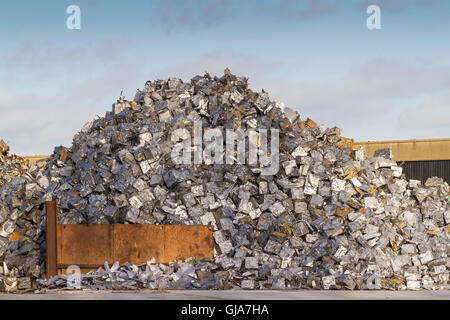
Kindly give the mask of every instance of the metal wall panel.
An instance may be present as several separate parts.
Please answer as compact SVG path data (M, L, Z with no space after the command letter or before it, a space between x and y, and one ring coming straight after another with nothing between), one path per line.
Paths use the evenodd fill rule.
M423 184L430 177L436 176L444 179L448 183L450 183L450 160L432 160L428 161L412 161L398 162L403 168L406 178L409 179L421 180Z
M214 244L212 227L200 225L143 225L135 224L91 225L66 225L56 224L57 244L56 264L58 271L64 273L64 269L71 265L76 265L84 270L95 270L106 261L110 263L116 261L122 263L141 264L155 257L155 263L166 263L178 260L185 260L191 257L201 259L205 258L214 259Z

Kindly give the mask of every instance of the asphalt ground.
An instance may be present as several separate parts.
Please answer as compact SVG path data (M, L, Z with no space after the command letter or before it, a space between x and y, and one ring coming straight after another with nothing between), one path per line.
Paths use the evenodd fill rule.
M0 294L0 300L450 300L450 290L446 290L428 291L424 290L416 291L341 291L297 290L265 290L261 291L233 290L185 290L163 291L142 290L138 291L72 291L52 291L44 293L4 294Z

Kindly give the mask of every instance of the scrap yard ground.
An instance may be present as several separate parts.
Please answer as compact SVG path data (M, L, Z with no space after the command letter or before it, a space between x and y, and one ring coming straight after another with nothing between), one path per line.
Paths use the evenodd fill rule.
M278 290L256 291L234 290L187 290L165 291L160 290L156 291L149 290L131 291L59 291L42 294L0 294L0 300L37 300L89 300L93 299L106 300L317 300L315 299L324 300L450 300L450 290L426 291L386 291L382 290L378 291L343 291L309 290Z

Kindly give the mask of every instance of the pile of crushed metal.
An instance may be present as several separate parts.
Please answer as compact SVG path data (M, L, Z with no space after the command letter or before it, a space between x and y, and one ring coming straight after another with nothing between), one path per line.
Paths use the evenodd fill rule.
M29 162L23 158L16 155L12 155L8 152L10 152L10 147L3 141L5 140L0 140L0 187L5 183L10 182L16 177L23 175L25 171L29 169Z
M107 224L118 223L161 224L210 224L214 226L215 256L213 261L186 260L165 265L152 262L142 265L112 264L83 276L81 287L94 289L179 288L233 288L256 289L308 288L321 289L449 289L450 247L450 207L445 200L449 186L440 178L430 178L424 185L414 180L407 181L388 150L378 151L373 158L367 158L362 149L356 151L351 140L341 137L339 129L320 126L310 119L303 119L294 111L270 100L266 92L257 93L250 90L245 77L235 77L227 69L223 77L196 76L187 84L176 78L146 83L144 89L137 92L134 101L118 100L104 117L96 117L76 134L71 148L57 147L44 168L35 167L0 188L0 273L0 289L9 291L42 288L67 287L67 276L60 275L47 280L35 280L45 278L45 216L42 209L45 200L57 200L59 207L58 224ZM187 138L171 134L182 128L194 136L197 122L204 133L216 128L223 130L279 129L279 169L274 175L262 174L261 166L271 166L265 161L258 164L217 164L208 157L208 143L188 149L202 159L202 163L178 164L172 152ZM261 142L248 139L245 148L246 160L253 145ZM234 150L230 157L236 159L243 155ZM274 139L269 132L268 145Z

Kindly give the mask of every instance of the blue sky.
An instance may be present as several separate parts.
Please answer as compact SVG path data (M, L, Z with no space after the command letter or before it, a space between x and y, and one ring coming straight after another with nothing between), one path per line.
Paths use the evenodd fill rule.
M63 145L70 146L73 135L96 114L103 115L123 90L127 98L132 98L137 88L142 88L146 81L177 76L186 81L206 71L220 76L227 66L234 74L248 76L251 89L259 91L263 88L270 93L271 98L297 110L304 119L309 117L326 126L338 126L343 129L343 135L360 141L405 139L450 138L450 1L440 0L307 0L303 1L229 0L104 1L100 0L62 1L29 1L17 0L0 2L0 137L10 144L13 152L20 154L46 154L52 152L54 146ZM366 26L366 7L376 3L381 9L381 30L369 30ZM81 30L66 29L66 8L73 3L81 8Z

